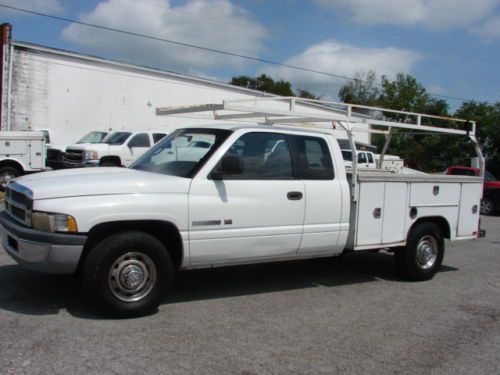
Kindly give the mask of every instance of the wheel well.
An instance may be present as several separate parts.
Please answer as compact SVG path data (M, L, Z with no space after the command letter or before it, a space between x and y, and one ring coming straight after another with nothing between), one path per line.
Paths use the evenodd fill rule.
M0 168L3 167L11 167L17 170L21 176L24 172L24 169L22 165L18 162L17 161L8 159L9 160L4 160L0 161Z
M407 233L410 233L412 229L418 225L419 224L425 222L429 222L433 223L438 226L442 233L444 238L450 239L451 231L450 232L450 227L448 221L443 217L439 216L435 216L433 217L423 217L418 219L412 226L409 232Z
M105 156L100 159L99 164L100 165L104 163L109 162L117 165L118 166L122 166L121 159L119 156Z
M98 224L89 231L88 235L88 239L85 245L78 267L79 270L85 258L91 249L99 242L110 235L131 230L140 231L150 234L160 240L170 254L175 269L180 269L183 258L183 252L182 239L179 231L175 225L169 222L159 221L120 221L114 222Z

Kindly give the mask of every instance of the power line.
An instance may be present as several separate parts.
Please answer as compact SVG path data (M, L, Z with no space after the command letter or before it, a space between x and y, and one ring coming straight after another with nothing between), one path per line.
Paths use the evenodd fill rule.
M221 50L163 38L157 37L136 32L99 25L73 19L21 8L0 3L0 7L48 18L70 23L72 23L118 33L172 44L206 51L249 60L296 70L323 75L346 81L355 81L374 84L382 87L381 83L367 81L359 78L355 78L338 74L321 71L274 61ZM432 96L446 98L465 102L474 100L465 98L458 97L440 94L427 93Z

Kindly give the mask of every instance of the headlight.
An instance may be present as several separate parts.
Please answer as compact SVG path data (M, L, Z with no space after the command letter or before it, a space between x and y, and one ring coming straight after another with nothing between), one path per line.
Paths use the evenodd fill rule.
M85 150L84 153L84 159L88 159L95 160L99 159L98 154L99 153L95 150Z
M35 229L50 232L70 232L74 233L78 231L76 220L71 216L63 214L39 212L36 211L32 213L31 221L33 229Z

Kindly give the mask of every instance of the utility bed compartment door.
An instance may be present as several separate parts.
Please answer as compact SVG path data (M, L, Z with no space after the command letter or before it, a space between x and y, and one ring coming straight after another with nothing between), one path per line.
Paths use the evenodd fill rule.
M407 190L408 186L406 183L392 182L385 182L385 190L384 209L382 213L383 220L382 243L386 244L403 241L405 238L405 218L409 211L407 203Z
M405 234L405 216L407 213L407 184L398 182L362 182L360 185L357 239L356 244L359 246L367 245L388 244L403 241Z
M369 183L360 183L360 190L358 208L357 245L364 245L377 244L381 243L383 219L381 218L384 199L385 182L371 182ZM379 210L380 215L376 214Z
M29 152L30 159L29 162L29 168L36 170L41 169L45 167L45 155L46 151L43 142L37 141L30 141Z
M8 139L1 139L0 143L1 147L1 155L15 156L24 155L27 153L28 146L28 141L24 140Z
M457 206L460 198L460 184L456 183L443 183L439 182L433 183L426 182L424 183L413 183L411 188L410 203L411 207L452 206Z
M480 198L482 194L482 184L462 183L461 195L459 213L457 232L457 237L462 236L475 236L478 230L479 214Z

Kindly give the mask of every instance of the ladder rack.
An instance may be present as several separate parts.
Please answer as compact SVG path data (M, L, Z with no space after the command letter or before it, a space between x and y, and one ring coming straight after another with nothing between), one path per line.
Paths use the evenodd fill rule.
M171 115L201 112L211 112L214 120L239 120L246 119L256 123L268 125L280 124L307 127L316 127L320 124L330 126L335 130L338 126L346 132L351 148L355 152L356 148L353 137L353 131L366 131L372 133L385 134L386 140L379 161L379 167L381 166L395 128L407 130L409 134L426 134L459 135L468 137L474 145L479 160L481 175L484 176L484 160L476 136L476 122L457 118L431 115L420 113L338 102L294 97L275 97L228 100L218 103L171 107L161 107L156 109L156 115ZM352 170L352 199L356 201L355 189L357 177L357 158L354 156ZM437 121L448 124L448 127L436 125ZM462 125L464 129L457 129L458 125ZM360 128L355 125L365 125Z
M457 118L447 117L361 105L338 102L292 97L268 97L247 99L228 100L218 103L171 107L161 107L156 109L156 115L171 115L198 112L213 112L213 120L255 119L255 122L269 125L278 124L296 124L309 125L303 123L329 123L336 122L347 131L351 129L350 123L363 124L389 129L397 128L435 133L462 135L475 135L476 126L475 122ZM459 129L439 126L423 123L433 121L437 120L454 124L463 124L467 129ZM286 103L286 109L266 106L266 103ZM317 112L306 112L297 110L297 105L317 110ZM395 115L400 117L399 121L390 118ZM378 134L385 131L377 130ZM403 116L405 121L400 121Z

